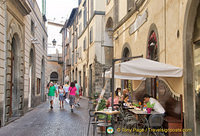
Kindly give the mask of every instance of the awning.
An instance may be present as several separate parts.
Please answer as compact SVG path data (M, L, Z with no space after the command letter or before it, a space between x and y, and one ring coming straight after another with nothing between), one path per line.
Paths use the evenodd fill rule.
M115 80L116 79L131 80L144 80L147 78L143 77L138 77L134 76L136 77L125 75L119 75L115 74L114 78L115 76ZM105 72L105 78L112 78L112 67L110 70Z
M117 64L115 64L115 75L122 76L127 77L125 76L131 77L129 76L136 77L149 77L153 78L157 76L160 77L182 77L183 72L182 68L177 67L167 64L166 64L159 62L143 58L138 58L133 60L132 60Z

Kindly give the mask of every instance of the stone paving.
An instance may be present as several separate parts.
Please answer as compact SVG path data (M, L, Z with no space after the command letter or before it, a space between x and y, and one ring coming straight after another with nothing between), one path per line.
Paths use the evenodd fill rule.
M17 120L11 123L4 127L0 128L0 136L85 136L87 135L88 121L88 111L87 107L89 102L85 99L81 99L80 104L81 102L81 107L74 109L74 113L71 113L70 108L68 104L65 104L65 108L64 109L60 109L58 100L56 100L54 105L54 109L52 110L49 109L49 102L46 102L40 105L33 110L25 114L26 115ZM111 136L133 136L133 134L123 133L116 133ZM90 136L92 136L92 126L90 129Z
M47 102L37 107L33 110L31 112L24 114L26 115L17 120L0 129L0 136L86 136L87 132L88 116L88 112L87 108L83 108L83 107L87 107L87 100L82 99L81 102L81 107L77 109L74 109L74 113L71 113L70 109L68 104L65 104L65 108L60 110L58 101L57 99L54 105L54 109L52 110L49 109L49 103Z

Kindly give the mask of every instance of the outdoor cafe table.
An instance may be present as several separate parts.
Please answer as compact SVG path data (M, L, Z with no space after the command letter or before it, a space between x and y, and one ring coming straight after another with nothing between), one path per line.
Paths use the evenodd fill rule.
M104 113L108 115L115 115L120 114L120 111L105 111L101 110L103 111L95 111L95 113ZM113 127L114 127L114 122L113 117L111 122Z
M129 110L129 111L137 115L138 115L138 119L141 123L143 126L144 126L149 123L148 120L147 116L144 115L160 114L159 113L155 111L151 111L151 113L147 113L147 111L132 109L133 108L127 110ZM148 133L147 136L149 136L149 125L147 125L148 129Z
M129 111L135 114L140 115L148 115L155 114L159 114L159 113L155 111L151 111L151 113L147 113L146 111L133 109L132 108L127 110L129 110Z
M120 114L120 111L95 111L95 113L104 113L108 115L113 115Z

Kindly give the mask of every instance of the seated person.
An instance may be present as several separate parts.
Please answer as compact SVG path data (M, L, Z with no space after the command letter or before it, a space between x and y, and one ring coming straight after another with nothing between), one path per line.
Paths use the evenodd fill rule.
M143 97L144 103L146 103L150 102L150 104L155 104L153 108L154 110L155 111L161 114L165 114L165 110L159 102L155 99L151 97L147 94L146 93Z
M114 101L114 105L117 104L119 104L119 100L118 91L118 87L116 91L115 90ZM112 102L110 101L112 101L112 97L109 97L108 101L107 99L107 105L106 103L107 107L111 107ZM114 106L115 109L117 109L117 106ZM111 95L112 95L112 94L111 93Z

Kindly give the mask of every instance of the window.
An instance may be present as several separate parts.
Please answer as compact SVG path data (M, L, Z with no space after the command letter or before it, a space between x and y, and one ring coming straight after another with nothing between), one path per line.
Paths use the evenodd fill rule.
M94 11L94 7L93 0L91 0L91 13L90 17L92 17Z
M77 51L75 51L75 64L77 64L77 59L78 55Z
M35 22L34 24L33 20L31 20L31 33L33 37L35 34Z
M136 0L127 0L127 12L128 12L134 7L135 1Z
M82 29L82 23L80 23L79 26L79 37L81 35Z
M80 5L82 1L83 0L78 0L78 4Z
M86 26L87 24L87 9L85 4L84 7L84 15L83 19L84 19L83 23L85 24L83 24L85 29Z
M80 11L78 17L79 15L79 21L81 19L82 15L82 10Z
M75 48L77 48L77 31L75 31L75 39L74 37L75 41Z
M91 27L90 30L90 45L93 41L93 27Z
M40 78L37 78L37 94L40 94Z
M45 40L43 36L43 49L45 49Z
M73 67L74 65L74 54L72 54L72 60L71 58L72 64Z
M30 4L34 10L34 1L33 0L29 0Z
M69 42L71 42L71 31L69 31Z
M72 53L74 50L74 39L75 39L73 34L72 38L73 36L72 41Z
M85 36L83 43L83 48L85 52L86 49L86 38Z

